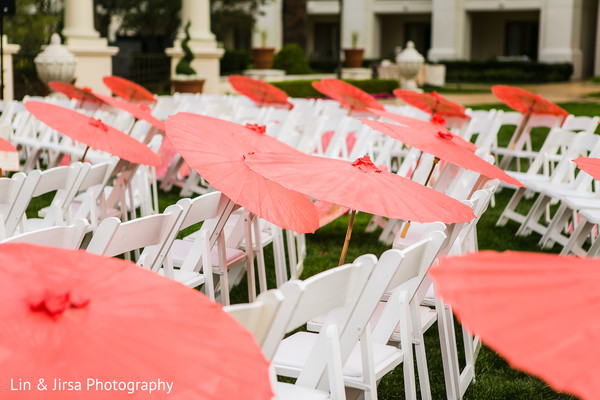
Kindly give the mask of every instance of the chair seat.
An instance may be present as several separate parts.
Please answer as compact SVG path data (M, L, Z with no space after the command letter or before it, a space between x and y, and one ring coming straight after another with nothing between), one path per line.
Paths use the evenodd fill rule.
M274 399L289 400L325 400L332 399L329 393L288 383L282 382L276 382L273 388L275 395Z
M589 209L600 208L600 198L597 197L597 193L583 193L579 194L568 195L560 198L565 204L572 209L591 208Z
M174 269L174 280L186 286L191 287L197 287L204 283L205 278L203 274L193 271L184 270L178 269ZM158 272L159 275L164 276L165 272L163 267Z
M600 210L598 209L581 209L580 211L579 209L580 216L581 215L587 219L590 223L596 224L600 223Z
M543 184L547 183L551 180L548 176L537 174L533 174L524 172L504 171L509 175L514 178L520 181L525 187L529 188L530 185ZM502 185L511 186L503 182Z
M88 201L85 193L83 193L74 197L74 198L70 206L70 211L71 215L75 215L79 209L83 202ZM105 211L106 215L104 217L119 216L122 214L118 208L108 207ZM39 217L44 217L47 212L47 207L41 209L38 213ZM98 203L96 206L96 214L100 219L101 211L101 207Z
M174 266L181 266L186 256L192 248L194 244L194 242L186 240L175 240L171 248L171 252ZM241 250L230 248L226 248L226 264L228 268L239 262L243 261L246 257L246 253ZM211 250L211 264L214 268L219 266L218 251L216 247Z
M304 332L298 332L283 340L280 345L273 359L272 363L278 374L293 377L297 377L306 362L310 352L305 350L313 347L319 334ZM373 355L377 378L383 375L381 372L391 370L403 360L403 352L396 347L392 346L373 343ZM359 344L352 351L343 369L344 378L351 378L358 379L362 377L362 360Z
M437 319L437 314L435 310L426 306L420 306L418 310L421 323L421 328L423 332L430 328ZM326 320L327 315L322 315L312 320L307 323L307 330L314 332L319 332ZM376 325L380 318L384 308L387 303L383 301L378 304L374 313L370 321L370 326L376 326ZM395 328L395 329L392 335L391 340L396 342L400 342L400 323Z
M411 222L411 223L406 233L405 237L401 237L401 231L396 235L393 242L392 248L397 249L404 249L416 243L422 239L423 235L428 227L430 227L432 223L427 223Z

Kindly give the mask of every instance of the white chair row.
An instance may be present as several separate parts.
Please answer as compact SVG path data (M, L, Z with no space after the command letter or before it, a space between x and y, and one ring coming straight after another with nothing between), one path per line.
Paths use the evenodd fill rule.
M559 129L554 129L542 147L539 154L534 160L529 170L525 173L508 172L519 180L526 186L516 190L498 220L496 225L503 225L512 219L520 224L517 235L527 235L534 231L543 236L547 231L550 218L548 209L550 202L583 194L585 198L590 196L589 191L591 186L592 178L586 174L577 174L575 164L571 161L581 155L598 156L600 152L600 142L597 135L586 133L576 133ZM537 194L536 200L526 213L519 212L517 208L527 194ZM573 200L572 207L576 208L577 200ZM561 159L554 165L554 159ZM560 244L566 244L559 239ZM548 239L547 235L544 240Z
M420 326L419 316L412 300L419 284L439 249L444 237L443 233L438 233L406 250L390 250L383 254L378 262L373 255L359 257L354 263L328 270L303 281L289 281L274 293L268 292L258 297L257 304L230 306L227 310L255 332L266 356L270 360L277 373L297 377L295 385L274 382L275 398L323 398L342 399L356 391L364 394L365 398L377 398L377 381L398 365L403 363L407 398L416 398L416 384L413 363L413 340L422 348L423 342L419 335L420 330L412 330L411 326ZM320 327L320 333L299 332L283 339L285 334L322 315L329 314ZM419 354L419 379L422 397L430 399L426 360ZM387 343L398 323L402 327L401 348ZM378 308L383 306L383 310L372 330L369 323ZM392 291L384 305L380 302L385 291ZM265 317L256 311L258 307L265 308ZM270 320L270 329L265 333L265 322Z
M90 229L95 230L100 220L110 216L120 216L127 220L129 210L135 219L135 207L139 207L142 215L155 213L149 192L141 193L137 202L133 195L126 196L134 191L148 191L148 178L135 175L134 184L129 185L127 176L134 173L130 170L120 168L127 165L114 157L109 161L93 165L86 163L75 162L68 166L60 166L43 170L33 169L27 175L21 172L16 174L11 178L0 178L0 182L4 189L0 198L1 232L3 237L7 237L48 226L68 224L73 218L86 218L90 223ZM32 199L36 199L36 207L39 211L37 216L27 215L26 211ZM108 185L113 183L116 189ZM47 196L52 196L51 201Z

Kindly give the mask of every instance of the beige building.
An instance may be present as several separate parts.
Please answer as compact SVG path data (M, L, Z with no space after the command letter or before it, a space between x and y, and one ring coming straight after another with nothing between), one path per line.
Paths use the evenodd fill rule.
M350 47L353 33L358 33L358 47L365 47L365 58L393 58L397 48L412 40L418 50L430 60L487 60L502 57L526 58L543 62L571 62L574 67L573 80L600 74L600 37L599 30L600 11L596 0L307 0L307 53L311 58L332 59L339 53L339 38L341 29L342 47ZM258 21L258 31L267 29L270 45L281 47L282 29L280 21L282 0L273 0Z

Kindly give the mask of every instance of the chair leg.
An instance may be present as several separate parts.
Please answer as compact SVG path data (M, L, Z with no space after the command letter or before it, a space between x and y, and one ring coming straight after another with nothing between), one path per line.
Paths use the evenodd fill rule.
M386 244L392 244L396 233L398 231L399 227L401 221L396 219L389 219L385 225L379 237L379 241L380 241Z
M448 311L445 304L436 296L436 306L440 343L447 399L452 400L458 400L460 397L458 366L458 362L455 356L456 352L456 344L451 339L454 335L449 335L449 330L453 330L453 325L452 320L448 321Z
M306 255L306 238L305 234L294 233L297 252L296 255L297 256L296 275L301 274L303 270L304 262Z
M246 214L245 219L245 232L246 254L246 266L247 274L248 290L249 302L253 302L256 298L256 288L254 272L254 253L252 237L252 226L251 219L252 217L248 214Z
M588 251L587 256L588 257L598 257L600 254L600 240L596 240L592 245Z
M377 382L374 369L374 363L371 336L371 330L368 326L363 331L360 337L360 345L362 364L363 377L365 385L368 387L363 393L365 400L377 400Z
M558 242L564 246L567 242L565 240L557 239L562 236L561 233L562 228L567 222L570 217L570 213L568 207L563 202L551 220L546 231L544 233L538 244L544 248L549 248L553 246L554 242Z
M285 251L283 241L283 232L281 228L274 225L270 225L271 232L273 239L273 248L275 268L276 278L276 283L277 287L281 286L285 282L288 280L287 275L285 255Z
M431 394L430 383L426 356L424 339L422 330L420 329L421 324L418 307L414 302L410 302L410 310L413 329L412 328L414 339L414 353L417 363L419 382L420 387L421 399L426 400L432 400Z
M552 198L541 193L540 193L536 199L532 207L529 211L524 221L518 229L516 235L520 236L524 236L529 235L532 230L542 235L543 231L538 222L542 215L544 214L546 206Z
M571 235L570 239L568 241L564 246L560 254L563 255L567 255L571 253L581 256L585 255L582 249L583 244L587 238L593 228L594 224L588 221L583 216L582 219L576 227Z
M297 279L297 259L295 239L295 233L288 230L286 233L286 238L288 250L288 257L290 268L290 279L292 280Z
M511 219L510 215L513 214L516 207L523 197L525 193L525 188L517 188L515 192L507 204L501 215L496 223L496 226L504 226Z
M261 293L267 291L266 270L264 259L264 255L262 243L261 230L260 231L259 221L257 216L253 216L251 220L254 230L254 241L253 248L255 245L257 262L259 285L259 289ZM252 257L254 253L250 253Z
M213 274L210 253L211 255L210 239L210 231L206 229L204 240L204 250L202 260L203 267L202 268L204 276L204 292L207 296L213 300L215 300L215 291L213 278ZM222 254L219 254L219 259L223 258Z

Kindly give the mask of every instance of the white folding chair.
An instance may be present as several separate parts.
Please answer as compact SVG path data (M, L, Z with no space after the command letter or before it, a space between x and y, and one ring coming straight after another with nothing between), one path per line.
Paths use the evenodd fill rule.
M514 137L522 122L517 116L511 123L517 122L517 129L511 139L507 148L500 148L496 147L493 151L497 157L502 154L503 157L499 165L502 169L508 170L512 162L516 159L516 170L521 171L520 159L524 158L531 159L535 157L535 153L532 148L531 135L531 129L539 127L550 128L559 127L562 123L565 117L548 114L532 114L529 118L519 138ZM508 118L513 113L504 113L504 118Z
M15 210L16 201L26 179L26 174L19 172L8 178L0 177L0 240L7 238L6 226L8 221L15 221L18 223L20 216L16 216L17 210Z
M509 172L509 174L523 183L525 187L517 188L498 219L496 225L501 226L505 225L511 219L523 225L528 215L516 211L517 206L528 192L533 193L541 191L547 184L560 185L572 182L574 169L571 160L581 153L587 153L597 147L598 136L584 133L578 134L554 130L544 144L538 156L531 165L527 173ZM550 175L548 167L544 167L547 160L560 151L561 159Z
M363 329L340 330L340 340L342 359L344 363L344 382L347 387L364 392L365 398L376 398L376 383L384 375L404 361L406 397L411 398L416 391L413 366L412 345L409 335L411 324L418 322L419 316L410 310L409 303L425 274L420 261L415 260L420 257L407 256L413 252L419 252L425 244L421 243L412 248L403 251L390 250L382 255L350 319L352 327L366 327ZM398 286L403 282L407 282L411 279L415 280L394 294L397 301L395 310L400 309L401 317L394 323L392 328L402 321L404 325L404 335L401 349L386 344L388 339L382 339L385 334L375 330L372 336L367 325L375 311L379 301L387 289ZM284 339L273 361L277 372L287 376L295 377L307 357L305 353L316 338L315 334L300 332ZM427 376L422 376L422 390L425 394L429 391ZM420 365L420 371L426 371L426 366Z
M212 272L220 276L219 284L222 304L229 305L229 270L238 265L253 265L249 260L253 255L227 245L224 231L220 231L215 248L210 248L208 237L213 231L216 220L223 212L227 200L221 196L221 192L214 192L191 199L187 198L179 200L177 204L182 210L181 217L175 228L177 233L196 224L203 223L193 240L175 240L171 248L167 262L173 266L165 264L166 274L172 273L167 270L172 270L177 279L189 286L195 287L205 283L205 292L210 298L215 298L215 291L212 279ZM253 267L248 267L249 298L254 301L254 276ZM206 271L212 271L209 275Z
M105 204L104 189L113 175L113 171L118 161L118 157L113 157L110 161L92 165L80 185L77 194L71 203L70 207L65 211L65 216L68 221L75 218L87 218L90 222L90 229L95 230L101 220L107 217L120 215L120 210L116 209L109 210Z
M413 363L413 343L416 347L416 356L419 373L421 397L425 399L431 398L423 334L436 320L436 311L428 307L419 305L421 299L412 300L426 275L428 269L435 259L446 237L443 232L444 227L442 223L442 230L434 230L428 233L424 239L403 250L397 252L403 256L399 269L385 282L387 292L383 297L386 301L380 301L377 305L370 322L373 332L371 336L373 357L372 367L376 381L403 361L406 393L407 399L416 397L415 377ZM309 322L307 326L310 331L320 331L326 316L321 316ZM386 346L390 341L398 342L400 346L399 352L404 353L404 357L391 357L390 349ZM353 364L354 369L359 369L361 355L355 350L344 368L351 369L348 364ZM380 259L380 263L391 262L393 255L386 252ZM347 385L358 387L357 383L352 383L352 378L345 377ZM371 392L377 388L371 387Z
M63 213L64 209L68 207L83 179L89 170L89 165L77 162L71 165L52 168L44 171L36 170L29 172L21 190L18 195L11 213L10 219L6 221L6 235L10 236L16 233L18 228L20 233L55 225L62 225L66 223ZM27 220L26 211L32 199L55 191L56 193L51 204L43 219L31 218Z
M89 225L86 219L74 219L71 225L63 226L54 226L37 230L30 231L20 234L12 236L6 240L0 241L0 243L14 243L18 242L57 247L69 249L79 249Z
M528 186L529 189L539 193L533 205L528 212L516 233L518 235L527 235L533 232L543 235L547 230L551 219L547 216L544 221L542 216L552 201L556 201L564 196L573 196L592 197L591 189L593 178L589 175L584 173L575 175L575 164L571 161L578 156L590 156L595 157L600 154L600 141L598 135L583 134L579 134L579 137L590 137L589 144L575 153L571 151L573 146L569 149L568 153L561 162L567 166L565 168L568 172L563 180L559 181L553 178L550 182L542 182L535 186Z
M139 253L140 249L144 248L144 252L135 263L158 273L177 234L174 229L182 212L182 208L177 205L171 205L161 214L147 216L124 222L115 217L106 218L101 222L91 239L86 250L91 253L113 257L124 254L128 259L132 251Z
M266 343L269 333L280 308L285 299L282 293L278 289L274 289L261 293L254 302L245 304L239 304L224 306L223 310L231 315L247 329L252 333L256 341L261 347Z
M281 339L284 333L289 332L303 325L310 319L322 314L330 312L331 318L326 323L320 334L309 334L310 346L289 346L289 350L296 353L303 361L291 370L297 378L295 385L284 383L276 383L274 389L278 398L292 398L292 392L301 397L295 398L324 398L345 399L342 375L342 364L349 355L357 340L355 338L350 345L342 343L341 339L345 333L347 341L365 332L366 320L361 326L360 316L353 311L358 305L359 298L366 294L368 281L376 261L375 256L361 256L353 263L327 270L303 281L288 281L280 289L284 296L299 296L297 303L280 308L280 313L288 316L287 323L281 325L284 329L271 331L270 334ZM287 344L299 338L297 333L282 341L277 351L278 355L283 347L288 348ZM264 348L267 359L272 357L276 348ZM273 365L278 368L276 360Z

